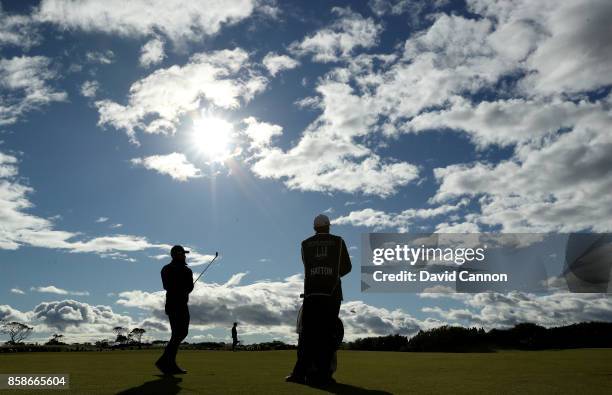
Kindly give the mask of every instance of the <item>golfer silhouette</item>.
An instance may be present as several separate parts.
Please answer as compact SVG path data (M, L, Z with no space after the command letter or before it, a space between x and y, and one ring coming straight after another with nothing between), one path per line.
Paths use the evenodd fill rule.
M236 322L235 321L231 330L232 338L232 351L235 351L236 347L239 343L238 337L237 334L237 327L238 323Z
M167 345L163 354L155 363L156 367L164 374L182 374L187 373L176 364L176 357L180 343L187 337L190 318L188 306L189 293L194 289L192 271L187 267L186 260L186 256L189 252L179 245L175 245L171 250L172 261L161 269L161 275L163 287L166 291L166 296L165 311L168 316L172 332L170 340Z

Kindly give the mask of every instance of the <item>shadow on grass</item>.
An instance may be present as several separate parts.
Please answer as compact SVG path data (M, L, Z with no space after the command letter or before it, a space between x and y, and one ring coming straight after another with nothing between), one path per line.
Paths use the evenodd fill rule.
M392 395L392 393L386 391L378 390L372 390L354 386L349 384L336 383L324 388L318 387L312 387L333 394L339 394L362 395Z
M158 379L149 381L139 386L127 389L116 394L119 395L125 395L148 394L161 394L174 395L179 393L181 389L179 384L183 379L169 375L156 375Z

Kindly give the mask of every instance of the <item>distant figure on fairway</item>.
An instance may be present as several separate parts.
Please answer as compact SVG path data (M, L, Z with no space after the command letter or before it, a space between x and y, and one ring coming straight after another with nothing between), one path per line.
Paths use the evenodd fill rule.
M341 277L349 273L352 267L346 244L341 237L329 233L330 227L329 217L321 214L314 219L314 225L315 235L303 241L301 245L301 254L305 272L304 281L304 300L302 309L301 330L297 353L298 357L292 374L286 377L286 381L311 384L321 386L333 383L331 363L337 346L336 341L336 328L342 296Z
M188 306L189 293L194 289L192 271L187 267L186 260L186 255L190 252L185 250L182 246L178 245L171 248L172 261L161 269L161 275L163 287L166 291L166 296L165 311L169 318L172 333L169 341L162 356L157 360L155 364L162 373L169 374L186 373L186 371L180 368L176 362L176 356L180 343L187 337L190 318Z
M240 343L239 342L237 332L237 327L238 323L236 322L234 322L231 330L232 340L232 351L235 351L236 346Z

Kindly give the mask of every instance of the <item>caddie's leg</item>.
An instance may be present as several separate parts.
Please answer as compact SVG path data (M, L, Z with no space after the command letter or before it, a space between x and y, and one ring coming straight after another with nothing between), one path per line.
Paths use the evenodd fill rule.
M318 364L321 381L326 382L331 379L331 365L335 350L335 321L337 316L335 316L335 306L330 300L326 300L324 305L321 306L321 335L320 339L321 345Z
M297 358L292 374L293 377L304 379L306 375L305 359L304 350L304 337L301 332L298 339L297 354Z
M320 348L318 339L319 335L319 312L319 308L316 297L309 297L304 299L302 322L302 337L303 341L302 354L302 368L307 380L314 379L317 358Z

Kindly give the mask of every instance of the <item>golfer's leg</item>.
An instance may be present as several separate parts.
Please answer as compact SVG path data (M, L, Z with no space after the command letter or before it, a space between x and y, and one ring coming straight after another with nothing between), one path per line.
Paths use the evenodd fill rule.
M173 333L176 334L174 351L171 362L173 366L177 366L176 359L177 352L181 342L186 338L188 334L188 330L190 319L189 311L185 309L185 311L183 311L178 315L176 317L175 327L176 331L173 328Z
M179 314L169 314L170 323L172 334L169 342L166 348L167 352L167 362L170 366L174 366L179 344L182 340L180 336L181 336L181 320Z
M173 359L173 357L176 353L176 347L175 349L176 341L176 322L175 315L170 313L168 316L171 329L171 337L167 344L161 357L158 359L157 364L160 364L164 366L171 366L170 364Z

